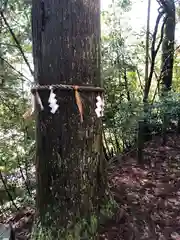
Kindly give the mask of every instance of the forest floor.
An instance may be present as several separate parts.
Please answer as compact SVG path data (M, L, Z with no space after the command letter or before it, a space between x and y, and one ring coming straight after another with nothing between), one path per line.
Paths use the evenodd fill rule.
M114 240L173 240L180 240L180 137L173 135L168 137L168 141L166 146L162 146L160 138L158 137L146 145L144 152L144 160L145 164L140 166L136 162L135 153L129 154L112 169L109 177L113 194L119 207L113 220L108 221L102 230L101 239Z
M146 240L144 239L152 240L180 240L180 137L173 135L169 135L166 147L162 146L160 138L157 137L147 144L144 151L144 165L138 165L136 162L136 153L132 152L123 157L116 157L116 165L110 168L109 177L112 192L116 201L118 204L118 208L115 215L112 220L108 220L105 225L101 227L99 240ZM34 212L30 209L26 209L11 219L16 228L17 238L19 240L24 240L28 239L29 231L32 225Z

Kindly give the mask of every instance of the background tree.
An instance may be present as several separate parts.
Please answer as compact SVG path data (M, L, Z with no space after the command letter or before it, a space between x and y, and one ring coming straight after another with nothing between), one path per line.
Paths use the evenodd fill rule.
M175 28L176 24L175 17L176 17L175 10L175 2L173 1L168 0L164 1L160 1L161 6L163 9L163 10L165 13L166 23L165 21L164 36L162 46L162 82L164 86L165 90L170 90L172 85L173 64L174 60L174 55L175 35Z

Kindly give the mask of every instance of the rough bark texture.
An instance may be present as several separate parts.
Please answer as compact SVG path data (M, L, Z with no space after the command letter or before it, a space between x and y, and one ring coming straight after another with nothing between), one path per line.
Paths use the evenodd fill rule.
M102 158L101 121L95 116L95 106L97 93L82 92L81 95L83 101L84 113L84 122L80 124L80 116L76 105L73 91L62 91L58 88L56 91L59 108L56 114L51 114L48 106L49 90L41 90L39 91L45 110L39 113L37 117L37 158L36 167L38 188L37 191L37 205L41 218L42 222L47 224L47 218L50 224L53 222L62 227L67 226L68 220L73 221L77 216L86 217L92 211L97 210L104 194L104 158ZM35 81L42 85L63 83L63 84L86 85L100 86L100 4L99 0L48 0L44 1L36 0L32 0L32 18L33 48L35 71Z
M164 37L162 45L162 82L165 89L166 90L170 90L171 88L172 82L173 68L174 50L175 30L175 5L174 0L160 0L161 3L165 12L167 19L165 25L164 33Z

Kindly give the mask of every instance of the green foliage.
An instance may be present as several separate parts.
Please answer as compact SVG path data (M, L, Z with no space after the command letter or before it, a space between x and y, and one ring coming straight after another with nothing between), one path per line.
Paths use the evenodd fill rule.
M151 134L161 133L165 115L168 120L168 129L172 129L178 125L180 113L179 94L180 87L179 82L180 74L179 67L180 61L177 54L175 57L173 87L173 91L162 97L161 90L157 91L153 100L155 88L156 90L157 79L153 77L153 86L150 91L150 98L148 104L148 111L144 113L143 97L144 83L144 74L142 70L144 67L144 52L145 48L142 36L137 36L138 41L135 47L129 46L126 39L126 33L131 33L132 29L128 26L124 26L121 22L124 16L124 12L130 11L131 5L131 1L127 0L116 0L110 7L108 12L102 12L102 22L104 29L102 35L102 78L105 89L105 99L106 103L105 107L104 128L106 147L109 152L116 154L136 145L138 126L138 121L145 118L148 124ZM29 186L31 194L35 186L34 174L33 170L35 149L35 134L34 136L35 125L33 121L24 121L22 117L23 113L27 110L29 97L27 92L31 83L31 76L28 68L19 49L19 45L24 52L27 59L32 66L32 41L31 36L30 5L25 0L9 0L4 14L18 41L18 46L8 28L4 23L0 22L0 121L0 168L8 188L15 185L15 191L11 193L17 207L27 204L34 207L34 194L29 197L27 186ZM72 223L69 224L69 228L60 231L60 236L68 240L72 239L79 240L81 235L85 239L92 239L96 235L100 219L108 217L112 217L116 204L111 200L102 207L100 217L93 214L87 219L80 219L72 228ZM32 239L42 240L52 239L52 235L53 229L43 229L39 223L34 225L34 230L32 235ZM0 208L0 212L10 207L12 203L8 201L7 195L2 197L4 205ZM157 60L156 69L157 75L160 74L160 55ZM0 182L0 190L4 193L4 185ZM21 201L26 196L25 202Z
M104 123L104 129L106 141L106 147L108 151L116 154L130 148L135 147L136 143L138 127L138 121L145 118L148 125L149 130L153 136L153 134L161 134L163 122L165 115L168 119L168 128L171 129L178 125L178 118L179 110L178 106L179 96L174 92L170 92L167 97L162 97L162 92L159 85L156 81L161 74L160 56L158 53L155 69L155 73L153 77L152 84L149 95L148 111L144 113L143 95L144 91L144 74L141 72L144 67L145 49L143 35L137 37L138 42L133 48L127 44L121 21L123 18L123 13L122 6L120 1L116 1L111 5L112 9L107 13L103 13L103 22L107 28L102 37L102 64L103 72L102 76L106 91L106 103ZM175 59L174 76L173 82L174 90L179 91L179 59L177 55ZM131 29L127 26L126 31L131 32Z
M97 236L97 231L100 223L107 219L112 217L117 206L115 201L112 198L111 200L103 204L100 211L100 217L95 214L90 215L88 219L82 219L78 220L78 218L75 224L71 222L69 224L66 229L60 228L59 226L59 231L57 234L56 230L53 232L56 227L54 229L53 226L46 228L46 229L41 226L40 221L34 223L33 232L32 230L31 239L34 240L52 240L56 238L64 240L78 240L87 239L92 240L96 238Z
M97 233L98 224L98 220L96 216L94 215L93 214L88 222L86 219L83 219L79 221L71 227L71 224L69 224L70 227L65 228L67 229L63 229L59 228L59 232L53 232L53 227L45 229L41 227L40 223L38 224L36 223L32 233L31 239L34 240L53 240L55 237L59 239L59 240L63 239L70 240L91 239L94 239Z
M4 8L3 15L5 17L0 19L0 165L1 177L4 178L0 180L0 198L2 206L0 208L0 214L7 212L11 206L11 211L16 205L16 208L27 205L34 206L34 196L32 193L32 181L34 181L34 171L33 166L35 149L34 134L34 122L25 122L22 116L29 106L27 90L29 87L31 77L28 68L20 51L20 47L24 51L24 55L30 62L32 49L31 38L31 29L30 6L26 4L24 0L17 0L19 1L9 0ZM18 42L16 42L11 32L13 32ZM8 189L9 195L6 193ZM11 200L9 197L10 194Z

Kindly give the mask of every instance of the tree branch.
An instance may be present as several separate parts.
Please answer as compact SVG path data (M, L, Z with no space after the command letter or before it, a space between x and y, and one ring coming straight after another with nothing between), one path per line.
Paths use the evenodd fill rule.
M161 28L161 36L157 47L155 51L155 43L156 37L157 31L155 32L155 36L154 36L155 38L153 38L152 46L151 59L151 68L149 77L148 82L149 80L149 85L148 87L150 88L151 83L154 70L155 60L160 47L163 40L163 37L164 27L167 20L167 16L164 20L164 21Z
M164 11L169 15L170 15L174 12L175 12L174 4L174 0L157 0L157 1L162 8L163 6Z
M15 210L19 210L19 209L15 202L14 201L12 196L9 190L3 177L3 175L0 169L0 178L3 184L5 190L9 198L9 199L14 207L17 209Z
M21 46L18 40L10 26L8 22L7 21L7 20L4 15L3 11L0 11L0 14L4 22L8 29L16 44L18 49L19 49L20 52L24 60L27 65L32 76L34 76L33 70L32 70L30 65L27 59Z
M162 17L164 13L165 12L159 12L159 14L157 18L155 27L154 29L153 38L151 50L151 57L152 55L150 72L148 79L148 81L145 87L145 94L144 99L147 99L149 92L151 84L153 74L154 70L155 60L161 44L163 39L163 36L164 28L167 18L165 18L161 28L161 35L160 40L156 49L155 50L155 45L157 33L159 24Z
M0 55L0 59L3 61L12 69L18 74L23 78L21 79L25 79L29 81L30 82L31 82L30 79L29 79L25 76L19 71L13 67L10 63L1 56Z

